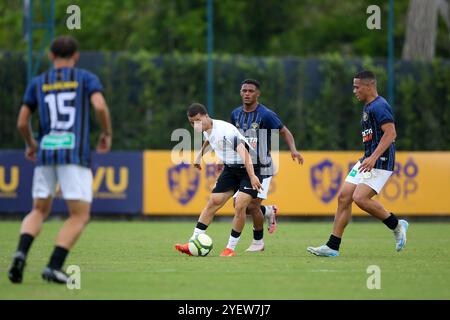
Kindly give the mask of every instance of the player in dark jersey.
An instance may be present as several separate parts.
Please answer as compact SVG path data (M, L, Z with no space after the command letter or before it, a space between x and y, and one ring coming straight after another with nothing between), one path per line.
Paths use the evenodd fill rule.
M384 98L378 95L375 75L369 71L361 71L353 79L353 91L358 100L365 103L361 120L362 130L362 138L365 150L364 155L351 170L348 175L338 197L338 206L331 236L326 244L318 247L307 247L308 252L320 256L330 257L339 255L339 249L343 233L351 217L351 207L353 201L362 209L383 222L389 229L393 230L396 243L396 250L399 251L403 249L406 243L406 234L408 227L407 221L398 219L394 214L389 212L378 202L371 198L380 192L392 174L395 162L395 143L396 133L393 114L390 106Z
M267 199L271 179L274 173L274 168L271 156L271 151L272 147L271 142L273 133L280 134L288 145L291 153L292 159L297 161L302 165L304 160L301 154L297 151L294 138L290 131L282 122L277 114L259 102L258 99L261 93L259 81L252 79L247 79L242 82L240 92L242 100L242 105L233 110L231 116L231 123L235 125L246 138L248 143L252 146L255 151L254 157L261 168L263 190L247 209L247 213L252 215L254 223L254 235L252 243L246 251L260 251L264 250L263 232L264 226L264 217L267 221L269 234L276 230L276 217L277 209L276 205L264 206L261 205L263 200Z
M49 58L53 64L52 69L32 79L26 90L18 118L17 127L26 144L26 158L36 163L32 184L33 207L31 212L25 217L22 223L19 242L8 276L13 283L21 283L27 255L33 241L41 231L43 223L51 211L52 200L58 182L69 211L69 216L57 237L55 247L48 263L42 274L44 280L59 283L67 283L68 277L62 269L65 259L89 220L92 197L92 173L90 167L90 145L89 141L90 125L90 104L94 108L102 130L96 152L105 153L111 149L112 133L109 110L102 93L103 88L97 76L85 70L74 68L79 56L76 39L66 36L62 36L53 40L50 49ZM36 142L30 126L30 119L33 112L37 112L39 123L39 134Z

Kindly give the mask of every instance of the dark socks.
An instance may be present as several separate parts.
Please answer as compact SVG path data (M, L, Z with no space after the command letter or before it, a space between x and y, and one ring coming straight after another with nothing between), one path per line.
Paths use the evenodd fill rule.
M255 240L259 240L263 239L263 237L264 229L260 230L257 230L253 229L253 239Z
M266 211L266 210L265 206L263 206L261 205L260 207L263 215L265 215Z
M17 250L21 252L26 256L29 250L34 239L35 238L31 235L26 233L24 233L20 235L20 237L19 242Z
M233 229L232 228L231 235L231 236L235 238L239 238L241 234L241 232L238 232Z
M330 237L326 245L330 248L334 250L335 250L339 251L339 247L341 242L341 238L337 237L333 235L330 235Z
M64 248L59 246L55 246L55 247L49 262L48 267L53 269L60 270L61 270L66 258L69 251L68 250Z
M263 237L264 229L260 230L256 231L258 230L253 229L253 236L254 240L259 240L263 239ZM266 207L262 205L261 204L260 208L263 215L264 216L266 212Z
M390 216L384 220L382 221L389 229L393 230L397 227L398 223L398 218L392 213L390 213Z
M208 226L200 222L197 222L196 228L200 229L201 230L206 230Z

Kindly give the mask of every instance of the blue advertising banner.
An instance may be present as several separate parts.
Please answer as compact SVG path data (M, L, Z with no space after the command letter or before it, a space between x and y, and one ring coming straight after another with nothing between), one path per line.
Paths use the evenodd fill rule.
M93 187L94 199L92 205L92 213L109 213L138 214L142 213L142 191L143 187L142 183L143 171L142 152L112 152L104 155L93 153L91 166L93 174ZM32 205L31 188L34 165L25 159L23 151L0 151L0 212L28 212ZM58 187L52 209L53 212L68 212Z
M143 201L142 197L143 183L143 156L142 152L113 152L102 155L93 153L91 166L93 173L93 183L94 199L92 208L92 212L114 213L141 214L143 210Z
M0 153L0 212L26 212L30 211L32 203L31 191L32 189L32 178L34 166L32 162L26 160L24 151L10 150L2 150Z

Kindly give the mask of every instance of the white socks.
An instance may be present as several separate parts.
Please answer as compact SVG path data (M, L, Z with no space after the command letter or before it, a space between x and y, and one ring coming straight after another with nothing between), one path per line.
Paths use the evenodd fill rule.
M239 241L240 237L240 236L236 238L230 235L228 243L226 247L233 250L234 252L235 250L235 249Z
M200 234L205 234L206 232L206 230L202 230L197 228L195 228L192 236L191 239L194 239L196 237Z

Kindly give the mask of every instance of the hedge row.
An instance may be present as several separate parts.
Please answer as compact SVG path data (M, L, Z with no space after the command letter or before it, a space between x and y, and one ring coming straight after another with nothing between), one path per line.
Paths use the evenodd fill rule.
M214 56L214 117L228 120L232 109L240 104L239 90L241 81L246 78L260 79L262 93L260 101L277 112L286 126L293 132L300 150L361 150L360 120L362 106L352 95L352 78L356 71L363 68L374 70L378 77L379 94L387 96L387 75L384 61L365 58L358 60L347 60L335 53L315 59L285 58L259 58L226 55ZM169 140L171 133L176 128L189 128L185 115L186 107L193 101L206 102L206 73L207 57L203 55L183 55L155 56L143 51L131 53L83 53L78 66L96 72L104 84L106 97L114 120L114 150L170 149L176 143ZM397 121L397 147L401 150L450 150L450 60L437 60L430 64L396 62L394 111ZM0 53L0 104L1 108L0 127L0 148L22 148L23 144L15 129L15 122L26 83L25 60L23 55L11 53ZM96 138L98 127L94 126L92 140Z

